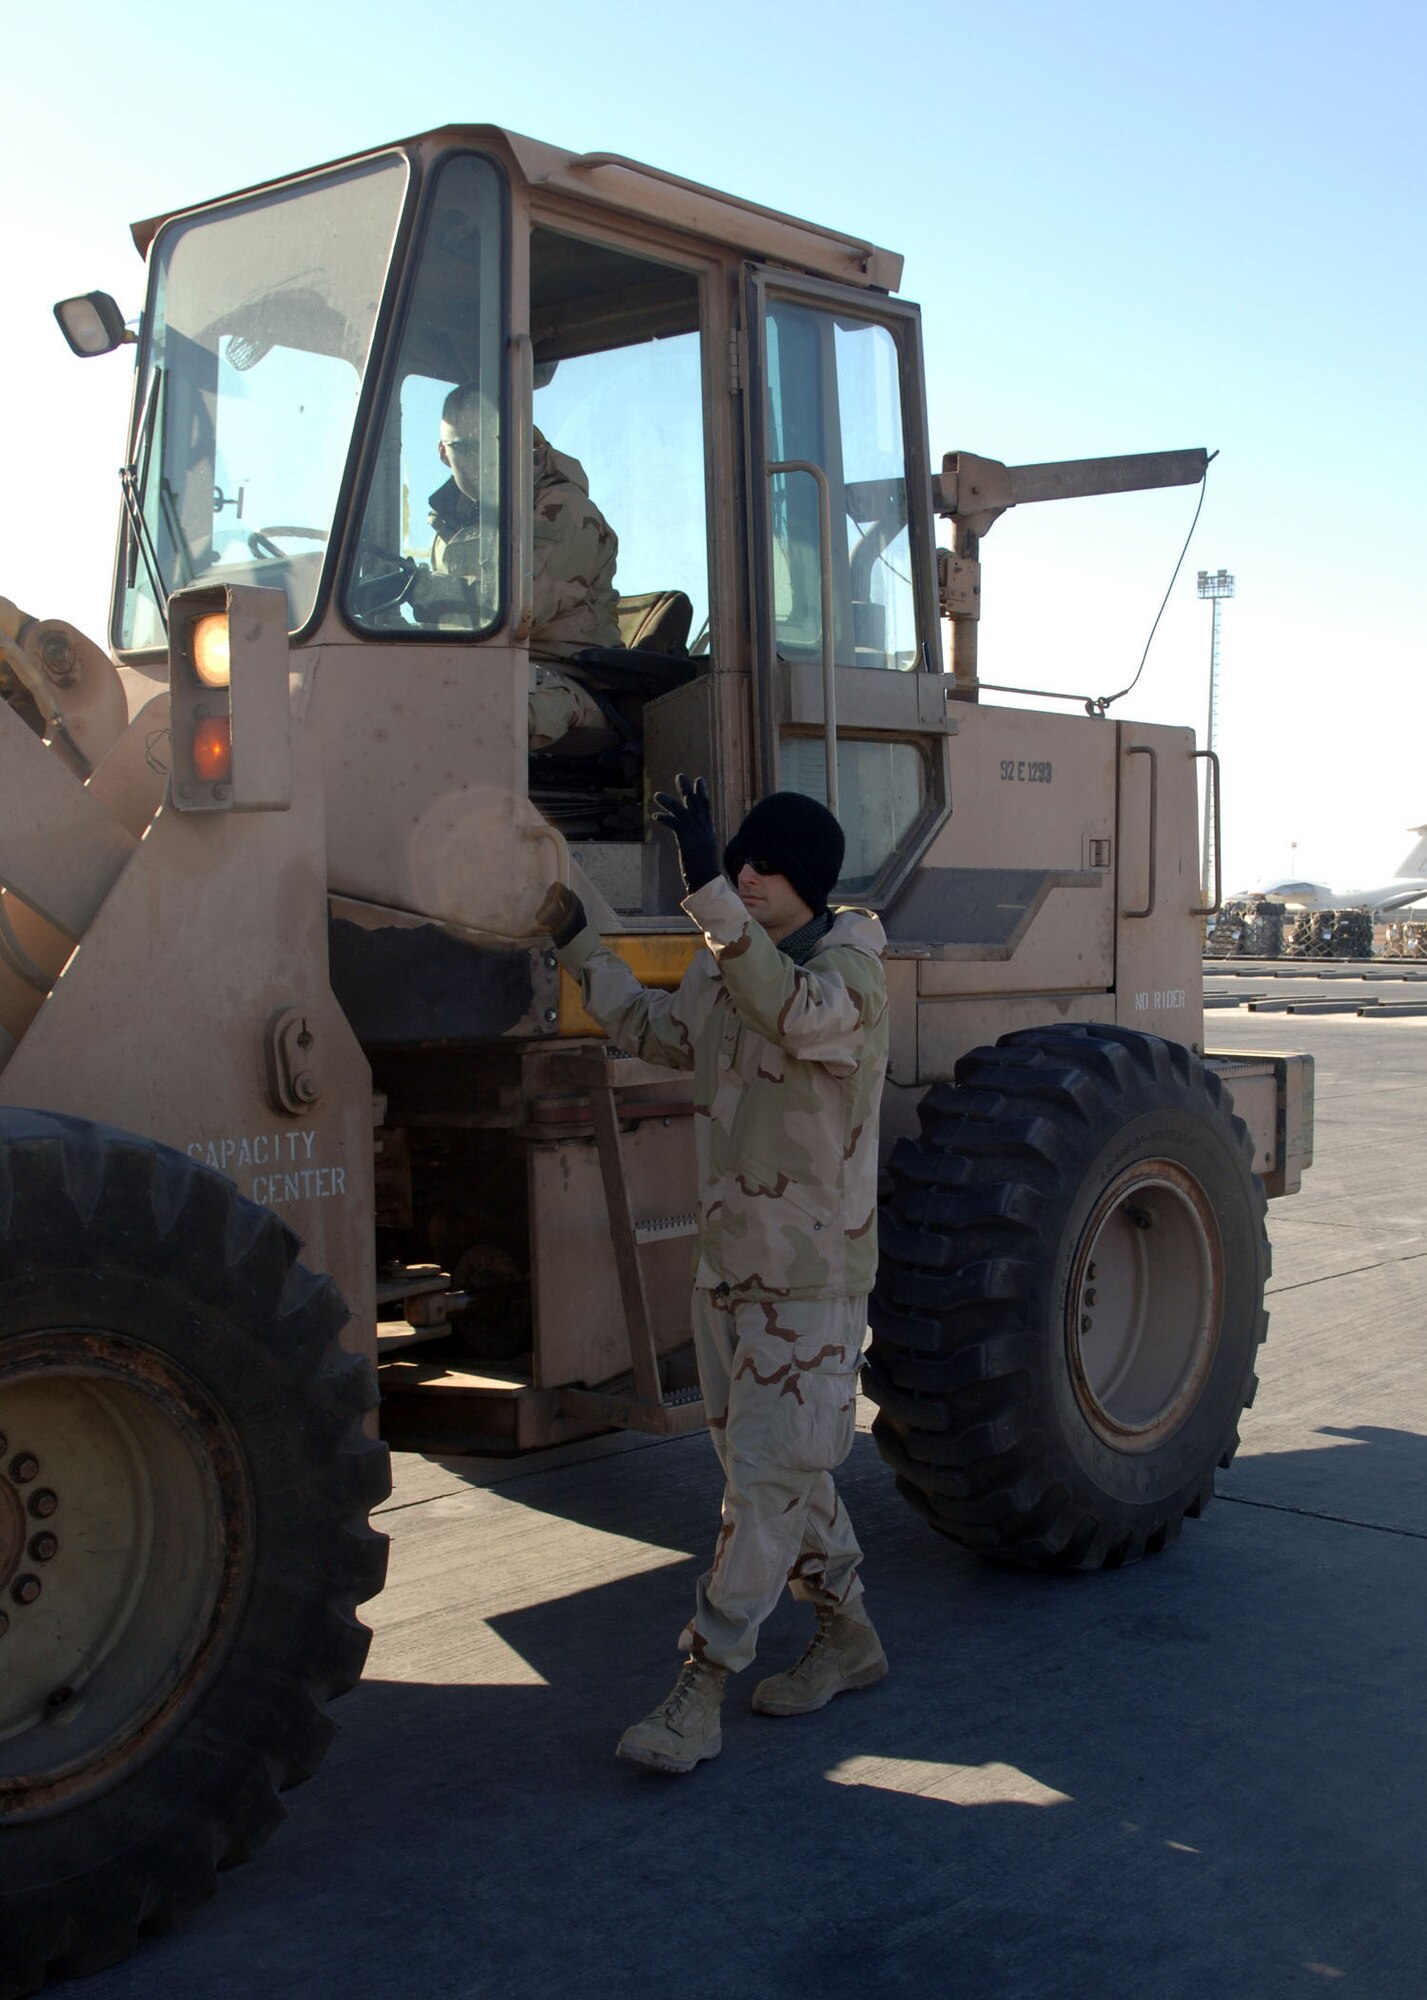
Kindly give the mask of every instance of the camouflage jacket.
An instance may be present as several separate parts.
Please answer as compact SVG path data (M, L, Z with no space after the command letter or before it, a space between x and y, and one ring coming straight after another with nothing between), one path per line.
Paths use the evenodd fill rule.
M460 490L454 478L448 478L429 498L429 520L434 533L431 555L431 568L434 574L468 578L481 581L483 595L493 602L496 595L493 577L488 573L488 552L480 532L480 507Z
M699 1191L697 1284L746 1300L857 1297L870 1291L877 1262L876 1209L879 1108L887 1061L888 1033L882 927L869 912L843 909L805 966L795 966L749 914L721 876L691 895L683 906L704 931L706 942L673 994L645 988L589 927L561 951L562 963L580 978L586 1004L618 1045L649 1061L694 1072Z
M616 612L618 597L612 581L618 550L617 537L589 496L587 478L579 461L555 450L537 429L534 434L533 595L532 649L551 648L562 651L621 644ZM433 529L432 570L439 574L476 575L479 544L477 507L450 480L430 498L430 518Z

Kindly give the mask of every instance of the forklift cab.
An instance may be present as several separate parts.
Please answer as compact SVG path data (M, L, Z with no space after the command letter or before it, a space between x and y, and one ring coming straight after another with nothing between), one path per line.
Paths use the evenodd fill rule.
M608 928L668 927L680 895L671 854L650 836L649 797L683 768L707 772L725 826L763 791L791 787L834 804L849 835L842 895L879 905L906 877L947 811L946 735L917 309L889 298L900 264L886 252L607 156L571 156L485 127L452 129L144 228L151 270L112 637L128 664L154 670L167 590L200 580L265 585L285 593L297 706L323 741L333 888L506 941L522 938L556 859L568 854ZM578 472L617 549L612 575L585 577L566 508L544 506L535 466L541 441ZM599 589L613 614L594 645L549 635L548 603ZM549 741L531 728L536 686L576 691L584 724ZM438 455L444 414L459 409L459 486Z

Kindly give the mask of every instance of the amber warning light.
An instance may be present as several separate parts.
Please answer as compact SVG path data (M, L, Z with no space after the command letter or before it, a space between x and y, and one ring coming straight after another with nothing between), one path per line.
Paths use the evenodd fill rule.
M171 780L169 798L175 810L185 813L285 811L292 803L292 730L287 602L282 592L257 586L205 584L174 591L169 600Z
M192 741L192 752L195 774L202 780L209 783L227 782L230 778L232 767L232 748L231 725L228 717L210 717L197 722Z

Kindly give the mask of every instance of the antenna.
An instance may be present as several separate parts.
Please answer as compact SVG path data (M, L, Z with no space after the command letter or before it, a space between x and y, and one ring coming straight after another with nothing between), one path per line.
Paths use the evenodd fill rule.
M1207 748L1212 751L1216 743L1220 658L1221 602L1235 594L1235 578L1221 567L1216 573L1200 571L1196 582L1199 598L1212 600L1212 626ZM1201 873L1201 900L1206 906L1211 902L1215 868L1212 804L1212 763L1206 762L1204 799L1202 817L1203 838Z

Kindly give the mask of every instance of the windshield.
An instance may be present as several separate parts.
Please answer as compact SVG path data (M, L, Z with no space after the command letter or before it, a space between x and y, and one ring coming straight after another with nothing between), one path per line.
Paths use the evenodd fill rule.
M283 588L293 631L310 618L351 443L356 408L407 180L406 162L389 158L326 180L185 221L162 232L156 250L132 465L125 474L127 523L121 551L114 638L120 648L139 651L166 643L162 609L166 593L196 581L229 581Z

